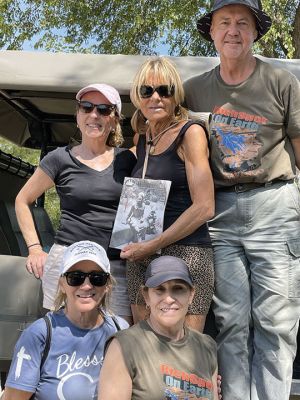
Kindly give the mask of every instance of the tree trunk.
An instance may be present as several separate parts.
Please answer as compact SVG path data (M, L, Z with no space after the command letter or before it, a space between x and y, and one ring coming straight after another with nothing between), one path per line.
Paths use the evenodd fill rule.
M293 43L295 50L293 56L293 58L298 59L300 58L300 1L297 8L295 16L293 34L292 32L293 39Z

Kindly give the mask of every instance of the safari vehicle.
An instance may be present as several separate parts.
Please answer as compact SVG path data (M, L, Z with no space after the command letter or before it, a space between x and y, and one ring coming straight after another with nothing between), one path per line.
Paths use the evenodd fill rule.
M40 149L42 158L46 153L59 146L64 146L72 140L80 140L75 120L75 94L82 87L90 83L103 82L110 84L117 88L122 97L123 129L126 145L131 145L133 135L130 125L130 119L134 109L129 97L130 87L136 70L147 57L141 56L74 54L7 51L1 51L0 59L0 136L20 146L30 149ZM27 273L25 266L27 248L17 223L14 207L14 201L17 193L34 171L35 167L13 156L0 151L0 323L0 366L2 386L9 365L14 345L22 329L40 315L40 282ZM178 68L183 80L213 68L218 62L218 58L196 57L172 57ZM46 249L53 244L54 231L49 218L43 207L42 197L32 208L32 212L41 243ZM289 60L267 59L271 63L291 71L300 79L300 60ZM300 394L300 382L294 380L292 394Z

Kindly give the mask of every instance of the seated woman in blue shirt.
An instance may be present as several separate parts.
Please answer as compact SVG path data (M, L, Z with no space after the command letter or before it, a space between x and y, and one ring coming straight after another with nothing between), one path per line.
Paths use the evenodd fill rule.
M100 369L102 364L104 344L107 339L118 330L128 327L128 323L120 318L111 317L108 313L108 302L112 287L113 281L110 271L110 264L105 251L100 245L89 241L81 241L73 244L66 249L60 270L59 289L56 301L56 311L50 312L46 315L51 324L51 340L49 350L45 359L43 360L46 344L50 340L46 322L43 318L36 321L24 331L16 345L12 363L6 383L3 400L27 400L31 399L40 400L58 399L87 400L97 399L97 388Z

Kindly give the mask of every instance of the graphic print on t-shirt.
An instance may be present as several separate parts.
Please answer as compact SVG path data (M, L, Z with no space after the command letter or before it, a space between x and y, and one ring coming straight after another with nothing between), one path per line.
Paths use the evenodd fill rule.
M212 399L212 381L204 379L200 377L195 374L188 373L184 371L178 370L170 366L165 364L160 364L160 371L162 375L164 384L166 385L164 392L165 397L163 398L166 400L189 400L193 399L202 400L208 400Z
M17 361L15 373L15 380L19 379L21 375L21 372L24 360L31 360L31 358L30 354L27 354L24 346L23 345L17 354Z
M215 145L218 149L219 155L223 164L224 173L235 176L239 172L248 172L248 176L256 175L260 166L258 155L263 143L258 138L259 127L267 122L266 118L252 114L247 113L221 107L215 107L212 118L211 131L211 138Z
M58 357L56 365L53 365L53 373L55 370L55 378L51 380L57 384L56 393L58 400L65 400L70 399L75 400L82 400L83 392L87 399L97 399L97 385L100 366L103 362L103 357L98 357L96 354L92 355L78 355L76 351L71 354L64 353ZM26 370L30 368L28 364L33 358L30 353L23 345L17 354L17 362L14 376L16 381L24 379L21 374L26 373Z
M98 390L99 372L103 363L103 352L106 341L116 330L116 326L109 315L105 316L104 323L92 329L84 329L73 324L67 317L63 309L57 312L47 314L51 321L52 332L50 348L45 361L41 367L41 361L48 335L44 319L39 319L24 330L15 346L15 350L10 370L6 382L8 387L35 393L35 400L81 400L85 399L94 400L98 398ZM117 318L121 329L127 328L128 324L124 320Z
M57 366L56 375L59 380L59 383L57 387L57 395L60 400L66 400L70 397L66 396L69 390L71 391L71 387L78 387L78 391L74 391L80 394L80 388L85 387L87 398L95 399L98 393L95 393L94 382L95 377L91 376L91 372L96 372L93 370L89 370L91 366L95 366L102 365L103 357L98 358L96 354L92 355L86 355L86 357L78 356L75 350L71 355L67 354L63 354L57 358ZM75 395L73 391L72 398L75 399Z

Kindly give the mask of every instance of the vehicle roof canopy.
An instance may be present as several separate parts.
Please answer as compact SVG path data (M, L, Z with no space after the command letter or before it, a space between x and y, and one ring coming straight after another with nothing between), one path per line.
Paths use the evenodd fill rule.
M80 88L91 83L100 82L111 84L119 91L122 101L122 112L125 118L123 122L124 139L129 143L132 136L130 121L134 108L130 101L129 94L134 75L141 64L149 57L147 56L111 55L81 54L75 53L57 53L14 51L0 51L0 135L19 145L34 148L39 148L45 145L49 148L67 144L71 137L79 137L75 120L75 95ZM211 57L192 57L170 57L176 64L183 81L193 76L209 70L219 63L219 59ZM300 79L300 60L264 59L278 66L289 70Z

